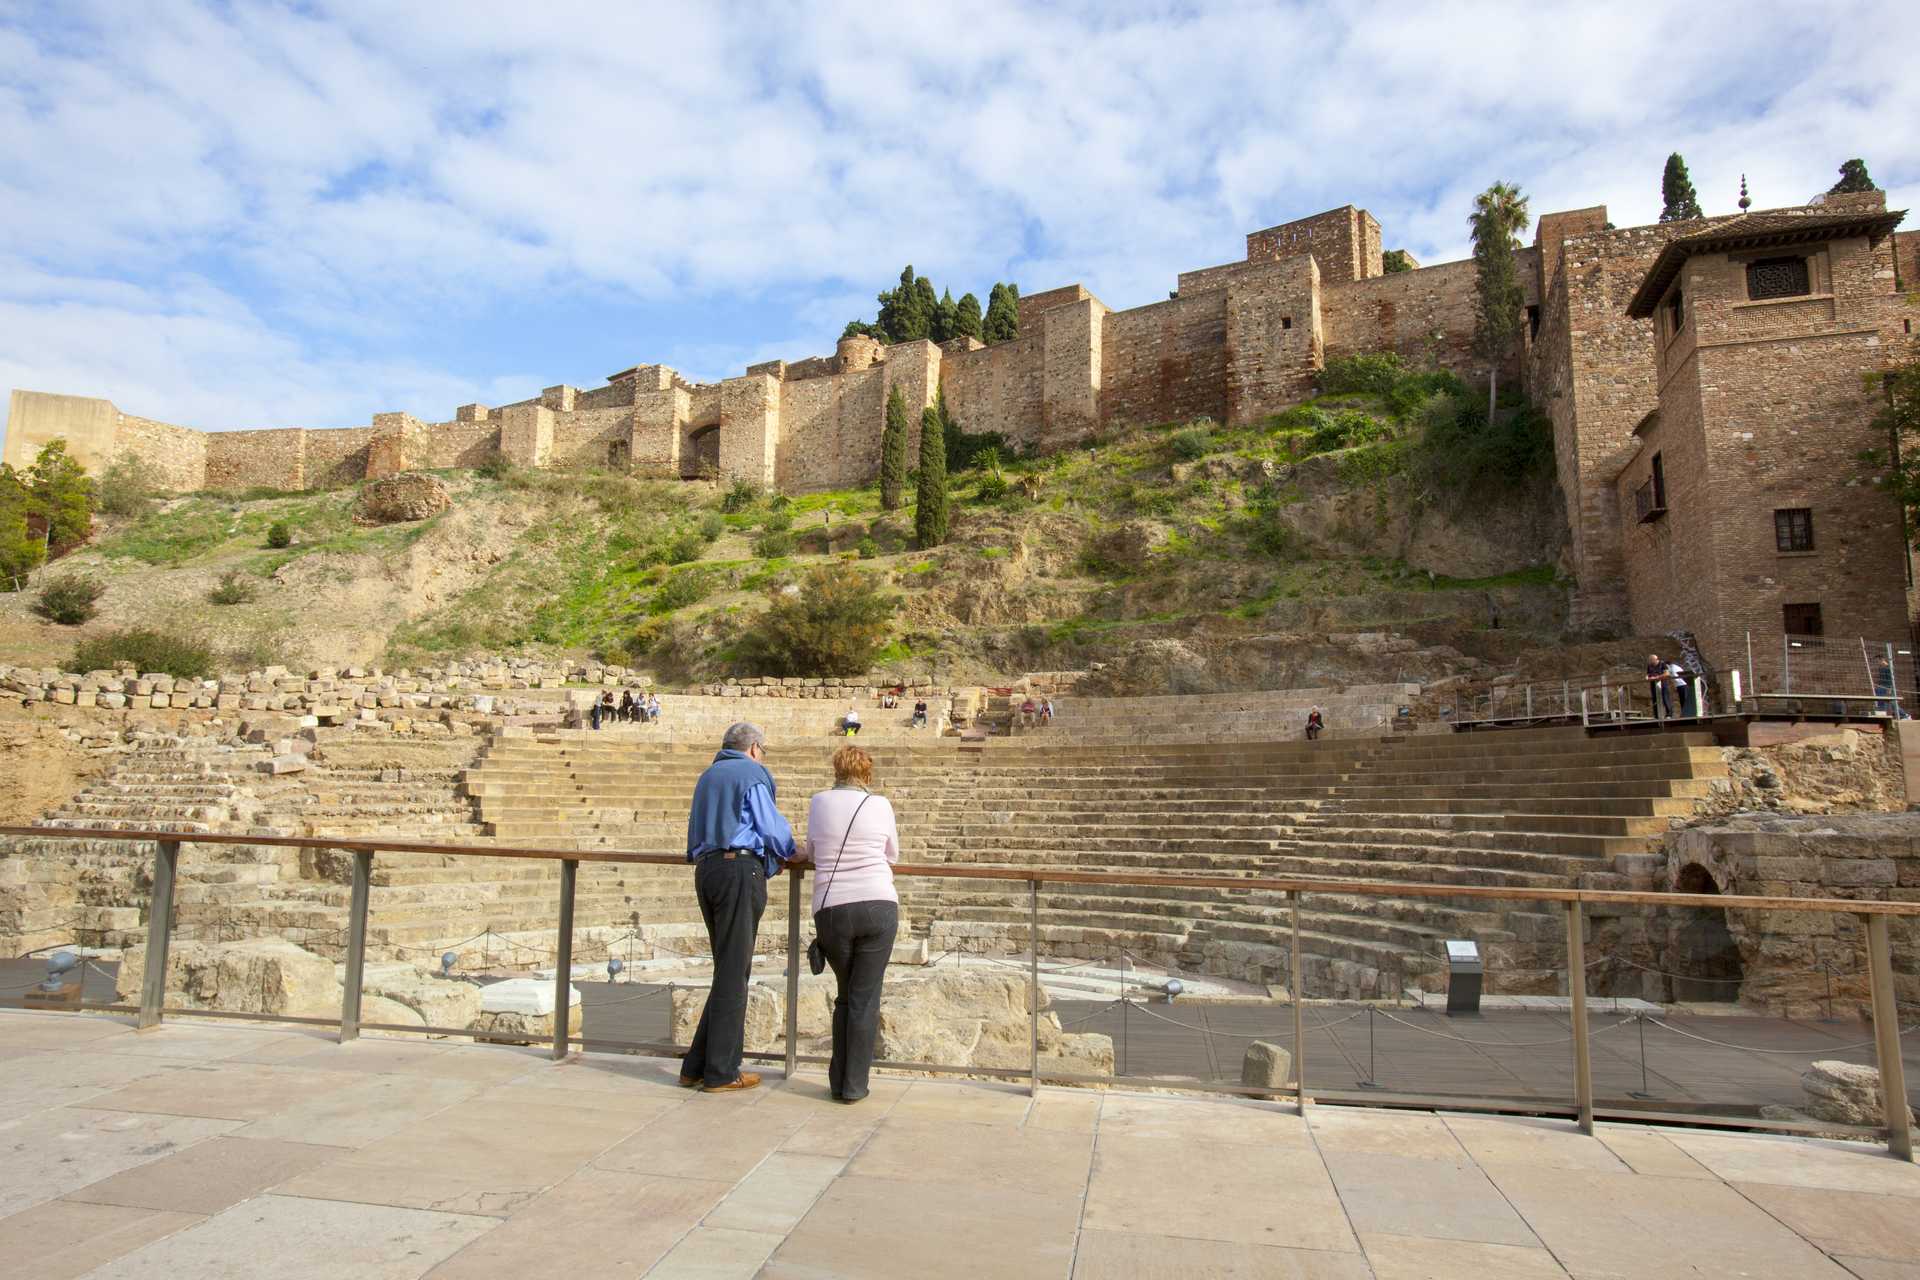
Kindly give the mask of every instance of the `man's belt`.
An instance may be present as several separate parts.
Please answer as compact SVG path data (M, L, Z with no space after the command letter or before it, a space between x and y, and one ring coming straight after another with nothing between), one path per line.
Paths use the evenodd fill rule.
M716 857L725 860L734 860L741 857L759 857L758 851L743 848L714 849L697 856L696 862L704 861Z

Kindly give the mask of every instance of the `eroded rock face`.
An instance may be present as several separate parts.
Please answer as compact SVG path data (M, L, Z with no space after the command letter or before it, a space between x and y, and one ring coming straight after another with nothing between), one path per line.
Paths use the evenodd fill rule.
M246 1012L320 1016L337 1013L340 1006L334 963L283 939L259 939L231 943L173 942L168 950L167 1004L178 1007ZM124 951L117 981L117 994L121 1000L138 1002L143 985L147 949L143 944Z
M1880 1125L1884 1118L1880 1073L1876 1068L1837 1060L1822 1060L1813 1062L1801 1078L1801 1085L1808 1098L1802 1109L1813 1119L1853 1125Z
M1274 1088L1284 1087L1291 1077L1292 1055L1286 1048L1263 1041L1255 1041L1249 1045L1243 1060L1242 1083L1251 1086Z
M370 966L363 976L363 1021L386 1021L370 1016L365 1007L367 1000L376 997L410 1011L413 1021L426 1026L459 1029L472 1026L482 1009L482 989L480 984L442 976L435 972L409 964Z
M1030 1019L1026 978L1019 974L961 970L922 975L889 975L882 1002L877 1058L962 1067L1024 1068L1028 1064ZM1055 1014L1045 1011L1046 995L1042 992L1040 1043L1042 1072L1107 1075L1113 1068L1113 1046L1110 1036L1064 1033ZM797 1026L801 1053L829 1053L834 979L808 976L802 978ZM780 985L766 984L749 987L746 1027L746 1049L771 1053L783 1047L785 994ZM676 1044L689 1042L707 1001L704 989L674 991L672 1033Z
M356 500L353 513L356 524L377 525L425 520L447 509L452 501L448 492L437 477L419 472L407 472L367 483Z

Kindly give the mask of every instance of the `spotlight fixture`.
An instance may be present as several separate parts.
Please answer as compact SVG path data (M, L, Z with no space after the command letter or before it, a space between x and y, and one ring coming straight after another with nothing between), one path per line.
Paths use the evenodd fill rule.
M1184 986L1178 978L1168 978L1162 988L1170 1004L1173 1000L1184 991Z
M442 977L450 977L457 962L457 953L449 951L442 954L440 958L441 968Z
M624 968L624 962L616 956L610 956L607 962L607 969L609 982L615 981Z

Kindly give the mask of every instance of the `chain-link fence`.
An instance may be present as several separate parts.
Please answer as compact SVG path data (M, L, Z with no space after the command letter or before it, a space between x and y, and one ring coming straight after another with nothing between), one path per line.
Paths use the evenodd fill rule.
M1815 715L1909 718L1915 705L1916 675L1912 642L1786 634L1770 635L1748 632L1741 697L1763 712Z

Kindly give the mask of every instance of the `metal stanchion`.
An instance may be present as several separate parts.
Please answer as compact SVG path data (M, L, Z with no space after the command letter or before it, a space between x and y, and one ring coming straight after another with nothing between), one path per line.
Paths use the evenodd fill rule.
M1640 1070L1642 1078L1641 1087L1639 1091L1630 1091L1629 1096L1638 1099L1647 1100L1655 1097L1650 1093L1645 1038L1645 1025L1646 1019L1644 1013L1635 1013L1638 1035L1640 1059Z
M552 1057L557 1061L565 1058L568 1054L571 1018L571 974L575 896L578 866L578 859L562 859L561 864L559 919L557 941Z
M164 840L156 842L156 848L142 996L136 1026L138 1030L148 1030L160 1024L166 990L171 922L180 848L180 841Z
M800 969L801 964L800 929L802 894L802 877L799 869L791 862L788 867L790 881L788 912L785 1033L786 1044L785 1075L789 1081L794 1077L797 1067L797 1033Z
M369 909L370 883L373 855L372 851L354 851L339 1041L345 1043L358 1038L360 1029L365 948Z
M1873 913L1866 917L1871 995L1876 1058L1879 1073L1889 1150L1895 1158L1911 1162L1914 1156L1892 968L1888 917Z
M1580 902L1570 901L1566 905L1568 984L1571 1001L1573 1043L1574 1047L1577 1124L1581 1132L1590 1135L1594 1133L1594 1111L1584 955L1583 914Z
M1029 881L1030 893L1030 938L1029 994L1030 1012L1030 1071L1029 1090L1030 1096L1037 1096L1039 1068L1039 1014L1041 994L1039 980L1038 949L1038 901L1039 879Z
M1294 1068L1296 1080L1296 1103L1303 1116L1308 1103L1305 1069L1306 1051L1304 1032L1303 1003L1304 999L1300 953L1300 926L1301 894L1297 890L1288 892L1291 908L1290 982L1293 1005L1294 1043Z
M1376 1028L1375 1007L1368 1005L1369 1067L1366 1080L1359 1082L1359 1088L1372 1089L1378 1088L1376 1068L1376 1049L1375 1036Z

